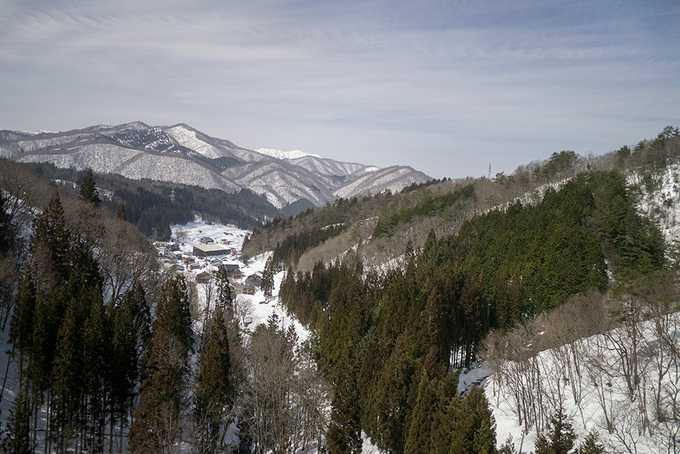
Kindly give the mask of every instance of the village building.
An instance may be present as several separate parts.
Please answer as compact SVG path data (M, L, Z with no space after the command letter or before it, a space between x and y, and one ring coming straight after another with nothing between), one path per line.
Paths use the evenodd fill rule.
M200 257L205 257L225 255L228 253L228 248L222 245L216 244L196 244L193 248L193 255Z

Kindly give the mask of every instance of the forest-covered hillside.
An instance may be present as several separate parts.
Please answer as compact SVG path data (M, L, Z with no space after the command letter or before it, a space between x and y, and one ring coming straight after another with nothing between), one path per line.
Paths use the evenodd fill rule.
M438 237L432 230L421 248L406 247L402 266L382 273L364 267L361 253L351 253L332 265L319 262L308 272L290 270L281 287L282 302L317 334L319 363L335 390L329 443L340 443L339 452L351 452L363 430L384 451L397 453L440 452L493 452L496 443L492 420L484 396L474 392L460 398L456 392L456 370L472 367L484 352L483 343L488 333L502 333L533 320L537 315L548 314L573 298L609 294L607 310L625 314L625 302L655 281L658 293L670 292L676 283L667 273L674 273L674 245L666 243L658 225L639 210L641 187L631 183L630 171L646 176L645 190L652 190L656 178L680 153L680 137L675 129L651 142L644 142L632 152L625 147L565 181L543 190L541 199L519 199L465 220L454 234ZM536 168L535 172L548 172L555 159L566 155L554 155L552 160ZM597 310L583 307L585 313L597 314ZM672 312L673 306L656 306ZM557 410L549 405L545 414ZM611 170L594 170L607 165Z
M133 180L114 174L96 174L96 184L102 193L102 203L123 216L149 238L165 240L169 239L171 225L190 222L197 216L209 221L228 223L250 229L254 228L278 216L296 214L296 207L289 207L284 211L280 211L260 196L246 189L234 193L230 193L215 189L205 189L201 187L149 180ZM38 164L11 164L14 166L23 165L53 181L59 181L63 187L77 190L87 172L70 169L58 168L48 163Z
M417 249L423 246L430 231L434 231L439 237L450 235L459 229L467 219L496 207L504 206L518 200L524 202L539 201L547 188L557 186L579 174L598 170L603 171L616 170L628 175L635 173L642 186L653 185L664 168L672 161L680 157L680 141L677 130L669 126L652 139L642 140L633 146L624 146L617 150L600 156L581 156L572 151L556 152L545 162L535 162L519 167L511 174L500 173L491 178L485 178L434 181L406 188L398 194L387 193L361 199L339 200L327 207L307 211L289 220L275 220L267 226L256 229L243 251L249 255L277 248L291 235L317 237L317 232L327 226L342 223L343 229L337 231L335 236L317 244L300 243L296 254L296 269L311 271L317 261L328 263L351 249L357 250L368 266L381 266L403 255L403 245L409 242Z
M8 162L0 174L0 270L6 390L0 394L4 418L0 447L7 452L172 452L180 449L204 452L299 452L360 453L367 436L377 448L390 453L512 453L514 448L498 439L497 405L487 398L519 392L514 410L522 419L521 430L534 430L536 453L554 453L556 444L598 446L597 433L588 441L568 435L566 418L551 381L531 382L543 372L534 366L545 349L557 350L588 336L624 347L623 364L648 364L643 372L606 366L600 357L600 379L603 384L613 369L623 372L610 381L630 389L628 402L645 402L639 429L644 435L661 434L679 403L654 387L655 401L635 377L657 377L650 367L680 367L669 325L677 306L677 252L668 214L679 201L672 170L678 166L680 131L667 129L655 139L596 159L561 151L546 161L491 179L431 182L402 192L340 202L284 220L276 220L252 237L246 249L276 241L271 251L250 262L260 264L261 282L257 305L279 304L311 331L308 341L301 342L295 330L276 316L257 326L239 302L226 268L216 268L200 290L192 272L173 274L160 271L156 252L115 203L109 202L96 174L84 173L75 188L28 166ZM397 252L402 264L380 269L369 261L371 248L397 241L401 233L431 226L423 242L408 234ZM459 380L459 375L482 362L495 369L498 395ZM317 261L306 271L305 259L343 236L351 240L338 260ZM583 353L590 363L569 362L563 369L574 375L597 362ZM628 436L612 426L605 436ZM664 356L648 354L656 344ZM571 312L570 323L558 322ZM524 395L536 392L542 401Z

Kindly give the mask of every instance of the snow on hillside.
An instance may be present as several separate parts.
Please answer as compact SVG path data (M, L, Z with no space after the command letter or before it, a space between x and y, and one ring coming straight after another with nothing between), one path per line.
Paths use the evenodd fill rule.
M334 192L334 195L340 198L349 198L375 194L387 191L395 193L400 191L405 187L415 183L423 183L431 179L424 174L409 167L404 167L394 166L386 168L367 172Z
M680 239L680 164L675 163L667 166L662 174L649 178L652 188L644 184L645 179L639 173L634 173L628 176L628 184L640 185L641 194L638 204L638 209L641 214L654 220L659 227L667 242L673 242Z
M311 172L321 175L332 176L336 176L345 178L355 176L364 173L367 166L363 164L348 162L337 161L332 159L323 158L313 155L310 155L292 160L293 164L306 169Z
M507 361L496 365L495 372L483 385L496 422L497 441L500 446L510 435L516 447L526 453L533 449L537 434L537 425L544 425L548 417L555 412L561 402L580 440L590 431L597 431L610 452L638 454L673 452L673 445L678 443L679 422L671 416L680 407L680 360L677 355L677 346L680 342L680 312L653 320L618 328L559 347L543 351L522 361ZM638 371L636 379L632 370Z
M324 175L316 175L302 168L294 166L282 161L268 160L262 162L252 163L239 167L225 169L222 175L248 188L252 191L265 197L274 207L281 208L298 200L305 199L317 206L321 206L334 199L329 190L325 189L330 183Z
M178 125L165 129L165 132L175 139L180 145L193 150L207 158L214 159L222 157L223 155L220 150L216 147L198 138L195 131L187 128L181 125Z
M291 160L309 156L319 157L318 155L306 153L301 150L297 149L293 150L283 150L272 148L259 148L255 150L259 153L276 159L285 160Z

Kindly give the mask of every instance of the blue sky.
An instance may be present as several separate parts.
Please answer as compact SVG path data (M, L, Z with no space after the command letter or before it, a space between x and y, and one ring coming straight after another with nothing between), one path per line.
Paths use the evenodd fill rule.
M437 177L485 174L490 162L495 173L567 148L584 154L604 152L655 134L668 124L680 125L680 2L676 1L380 1L268 1L264 2L125 0L115 2L0 0L0 129L61 130L95 124L141 120L153 124L188 123L208 133L251 147L293 148L330 157L380 165L409 164Z

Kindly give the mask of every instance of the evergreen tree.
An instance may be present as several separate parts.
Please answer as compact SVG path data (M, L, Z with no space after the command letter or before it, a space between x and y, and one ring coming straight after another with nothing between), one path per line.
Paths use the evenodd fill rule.
M6 426L0 446L0 452L4 454L29 454L33 452L33 447L30 438L30 414L31 416L30 404L26 395L25 391L21 390L17 396L6 423Z
M361 454L362 448L359 393L356 378L356 365L351 363L344 363L342 367L334 389L335 390L331 406L331 420L326 438L327 450L329 454Z
M139 404L135 410L134 420L130 433L130 449L132 453L168 452L175 443L180 433L180 415L184 408L188 369L188 357L193 348L193 337L189 304L185 281L181 276L175 276L163 285L158 305L147 365L146 376L141 387Z
M561 404L556 413L551 418L547 431L538 435L535 446L536 450L536 454L568 454L573 447L576 437L573 428Z
M148 351L148 344L150 340L150 312L144 291L140 284L136 283L123 299L120 305L113 308L111 318L112 330L110 351L111 363L109 367L112 405L112 418L118 418L123 426L127 423L127 414L132 405L135 391L140 381Z
M220 267L215 275L216 297L216 308L222 310L226 311L226 316L231 317L233 314L233 294L231 285L228 276L227 271L225 267Z
M431 379L428 375L427 371L423 369L418 387L416 400L410 415L404 446L404 453L409 454L417 454L423 452L434 452L434 448L431 445L431 433L435 428L437 391L436 386L432 386Z
M514 444L513 439L511 435L509 435L505 442L504 442L498 450L498 454L518 454Z
M80 194L83 199L97 206L100 202L99 195L96 186L92 169L86 169L80 184Z
M429 431L429 444L432 454L448 454L451 442L452 431L455 429L455 421L451 410L456 407L451 404L453 400L459 400L457 388L457 374L451 373L447 373L444 377L435 382L430 382L432 387L436 388L436 395L433 406L430 411L432 412L432 426Z
M39 296L36 299L35 314L33 328L31 335L30 381L35 388L37 393L41 393L45 391L51 383L50 378L54 356L55 345L57 341L57 331L59 327L53 308L54 303L59 304L58 301L46 301L46 298Z
M41 281L50 281L54 282L67 281L70 275L71 255L70 247L71 233L66 226L63 207L58 193L55 194L34 224L34 234L32 246L32 259Z
M91 295L89 312L83 327L83 379L84 393L87 397L87 414L92 435L91 445L94 452L102 452L106 411L105 400L109 398L109 393L105 386L106 370L112 360L109 349L111 336L109 320L105 316L104 308L99 294Z
M448 454L495 454L495 423L483 391L475 386L454 410L455 427L452 431L452 440Z
M10 328L10 340L15 348L19 351L20 357L19 365L20 381L23 379L24 365L24 356L30 356L33 339L33 326L35 317L36 305L36 292L30 272L30 269L26 268L21 274L18 293Z
M606 454L606 451L604 447L600 442L599 436L596 431L590 431L585 438L585 439L578 449L578 454Z
M82 393L83 389L82 372L84 366L82 349L83 345L81 333L83 321L80 309L74 301L68 307L58 333L58 338L52 376L55 382L52 386L55 402L54 408L55 412L51 422L52 428L58 437L59 449L64 450L69 437L78 428Z
M261 288L267 298L272 296L274 284L274 274L275 274L273 257L272 259L271 255L267 260L263 272L262 277Z
M13 246L15 237L14 226L12 225L10 215L7 210L8 200L1 190L0 192L0 257L1 257L7 254Z
M199 434L198 439L199 451L205 453L212 453L216 451L221 438L221 427L228 425L229 421L223 421L224 416L229 412L234 399L234 391L231 378L231 366L228 335L227 331L224 310L216 309L211 316L200 352L195 392L195 416Z

